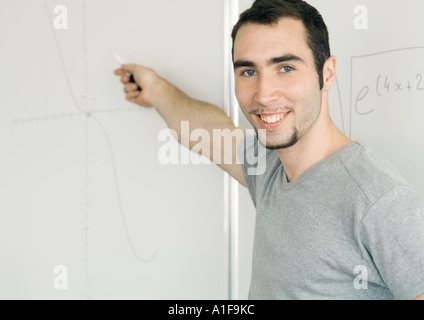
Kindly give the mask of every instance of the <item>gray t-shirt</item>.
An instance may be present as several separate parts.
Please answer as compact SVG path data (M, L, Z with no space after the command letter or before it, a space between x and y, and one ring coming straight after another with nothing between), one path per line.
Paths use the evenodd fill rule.
M247 169L258 165L244 162L243 170L250 194L257 210L251 284L248 299L412 299L424 292L424 201L408 184L393 167L367 148L356 142L339 150L328 158L317 164L288 184L283 166L275 150L267 150L259 158L258 163L266 161L266 171L259 175L249 175ZM239 158L244 159L258 143L256 138L247 141L245 150L242 142L239 146Z

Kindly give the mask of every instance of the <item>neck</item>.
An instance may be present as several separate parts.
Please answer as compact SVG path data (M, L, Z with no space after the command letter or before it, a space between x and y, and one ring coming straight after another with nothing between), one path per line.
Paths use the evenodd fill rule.
M353 142L353 141L340 132L330 119L328 112L323 112L307 133L301 137L297 143L291 147L278 150L279 157L284 167L288 182L295 180L311 167L330 156L341 148ZM328 110L328 108L323 109L323 111Z

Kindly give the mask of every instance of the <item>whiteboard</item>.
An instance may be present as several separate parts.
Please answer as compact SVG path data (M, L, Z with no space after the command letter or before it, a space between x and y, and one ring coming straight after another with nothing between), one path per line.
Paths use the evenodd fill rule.
M2 49L0 67L1 102L0 107L0 195L0 299L226 299L228 295L228 255L222 172L213 165L160 165L157 155L163 143L157 140L159 134L167 125L154 110L137 107L124 100L121 85L112 72L117 65L108 51L117 50L124 60L149 66L193 97L223 107L223 0L120 0L24 0L20 1L2 0L0 4L0 35L6 49ZM356 7L365 4L350 0L309 0L322 14L329 28L332 52L337 58L337 81L330 93L330 110L333 121L346 135L372 148L392 162L419 193L423 196L424 128L419 124L424 98L422 90L424 39L420 33L424 26L421 16L424 4L417 0L404 0L401 9L395 0L367 1L368 29L355 29ZM239 223L237 267L237 298L246 299L249 287L255 211L246 188L240 188L238 196ZM68 9L68 30L57 30L53 27L54 7L62 5ZM67 290L55 288L57 266L66 266L68 280ZM253 0L239 0L240 12L249 7ZM240 127L251 127L241 115ZM181 154L187 156L187 150L180 148Z
M223 1L195 0L170 1L166 0L108 0L29 0L23 1L1 0L0 5L0 36L3 41L0 78L1 95L0 120L1 167L0 172L0 299L223 299L227 298L225 228L223 209L223 174L215 165L162 165L158 160L158 153L164 142L157 140L166 125L155 110L141 108L125 101L122 85L112 71L119 66L109 52L115 49L125 61L148 65L193 97L222 106ZM68 14L68 29L56 29L54 9L57 5L66 6ZM67 288L63 284L64 269L67 276ZM179 153L187 155L187 149L181 148Z

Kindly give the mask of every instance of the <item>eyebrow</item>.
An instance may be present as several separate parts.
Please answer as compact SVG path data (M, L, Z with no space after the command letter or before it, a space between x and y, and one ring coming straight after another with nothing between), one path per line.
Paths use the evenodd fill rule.
M283 62L292 61L299 62L304 64L305 62L303 59L298 56L290 54L289 54L278 57L272 58L268 60L267 65L279 64L279 63ZM245 67L256 67L256 65L254 62L245 60L238 60L234 62L234 69Z

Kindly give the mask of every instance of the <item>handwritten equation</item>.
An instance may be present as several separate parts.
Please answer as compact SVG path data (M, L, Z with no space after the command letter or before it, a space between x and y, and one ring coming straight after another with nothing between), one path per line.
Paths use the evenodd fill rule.
M378 75L375 80L375 86L373 87L366 85L360 89L356 96L354 103L355 111L360 115L365 115L374 111L374 108L364 111L360 107L361 103L365 103L368 95L372 93L373 89L375 94L379 97L384 97L389 95L405 93L424 92L423 73L416 73L415 79L409 79L403 80L395 79L387 75Z
M378 76L376 82L376 89L377 95L381 97L384 95L396 92L410 92L415 90L420 91L424 90L424 87L422 82L423 78L423 73L417 73L414 80L409 79L404 81L405 82L393 80L387 75L385 77L381 75Z
M424 56L424 48L418 47L390 51L364 56L352 58L352 92L351 111L355 111L356 115L367 115L390 102L382 100L383 98L396 99L402 99L410 104L411 100L424 100L424 63L421 61Z
M359 120L364 116L376 118L370 121L382 121L383 118L386 124L392 121L398 123L401 116L403 119L414 118L424 111L422 107L424 104L424 47L417 47L413 48L406 48L388 51L362 56L352 57L352 70L350 120L350 133L356 130L358 123L368 122L365 119ZM409 121L410 124L415 121Z
M349 132L351 138L370 147L396 167L407 181L422 194L424 194L424 188L423 184L424 174L421 168L424 161L424 129L422 125L424 114L424 47L413 47L394 50L361 56L352 57L351 64L351 82L350 123Z

